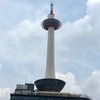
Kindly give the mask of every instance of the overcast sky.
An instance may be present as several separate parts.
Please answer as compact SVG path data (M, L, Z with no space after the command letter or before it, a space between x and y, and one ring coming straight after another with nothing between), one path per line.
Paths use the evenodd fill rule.
M53 0L55 17L61 21L62 25L61 29L57 30L55 33L55 63L56 77L65 81L66 81L66 85L62 92L67 92L85 94L89 95L94 100L100 100L100 0ZM33 82L38 79L44 78L45 74L46 63L47 43L47 32L41 26L41 22L46 18L49 13L51 0L0 0L0 100L9 100L9 96L12 91L16 88L16 84L25 84L25 76L27 82L35 83Z

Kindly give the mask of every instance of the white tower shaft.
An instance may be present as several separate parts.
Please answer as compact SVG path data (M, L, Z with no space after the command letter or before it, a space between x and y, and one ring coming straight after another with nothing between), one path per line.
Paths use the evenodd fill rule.
M49 27L48 30L48 38L47 51L47 58L46 69L45 78L55 78L55 73L54 60L54 27Z

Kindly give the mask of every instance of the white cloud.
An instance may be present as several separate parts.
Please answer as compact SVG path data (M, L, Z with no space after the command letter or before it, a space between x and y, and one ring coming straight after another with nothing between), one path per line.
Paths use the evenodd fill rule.
M26 19L26 20L23 21L16 26L16 28L15 28L9 32L9 36L10 34L12 41L13 39L14 44L19 47L21 43L20 42L22 39L27 38L31 35L29 34L32 34L31 30L32 31L34 29L35 25L32 24L32 22Z
M88 89L89 95L91 95L92 98L93 96L94 100L99 100L100 98L99 99L100 95L100 71L94 71L93 73L92 71L92 75L86 80L84 87L87 91Z
M100 3L100 0L88 0L88 2L87 3L91 5L92 5Z
M95 20L99 20L99 18L98 16L100 16L100 11L99 13L100 5L100 0L88 0L87 5L87 14L93 16L94 16L94 18L98 17L98 19Z
M40 28L41 26L41 22L36 20L37 21L33 21L26 19L27 20L23 20L22 22L17 25L16 26L16 27L9 31L9 34L6 41L9 41L5 43L6 47L6 49L5 49L7 54L6 55L5 54L5 51L4 54L0 54L5 56L2 57L6 58L4 57L6 56L7 61L11 62L12 67L15 72L19 73L24 76L26 76L26 72L30 78L32 74L33 73L31 69L35 69L39 69L39 66L41 71L41 67L43 68L44 63L45 65L45 59L44 55L46 47L46 36L44 36L48 34L44 33L42 28ZM23 74L19 69L21 69L25 72ZM38 71L36 70L32 70L34 71L37 73ZM31 68L30 70L29 68L30 66ZM42 48L41 46L42 44ZM43 66L40 66L41 65ZM38 65L38 68L37 67Z
M66 74L62 74L57 72L56 75L57 78L65 81L66 83L65 87L63 91L67 92L76 93L80 93L81 92L80 88L77 84L75 79L75 75L70 72Z
M5 97L5 96L10 94L10 88L2 88L4 89L0 88L0 99L1 97Z
M94 99L92 100L99 100L100 94L100 71L96 71L92 72L92 73L90 77L86 77L88 78L84 80L86 81L82 82L82 84L78 84L76 81L75 76L74 74L70 72L66 74L62 74L57 72L56 74L57 78L65 81L66 83L66 85L63 91L68 92L75 93L84 94L88 95Z
M87 3L87 15L85 17L75 21L76 22L67 22L63 24L62 28L58 31L56 36L57 40L56 47L57 55L56 59L60 61L57 61L59 68L62 64L63 65L64 69L67 65L70 70L73 66L74 69L81 66L82 66L84 70L86 66L84 65L88 65L87 68L87 69L91 69L89 70L85 71L87 72L91 70L91 71L98 70L100 65L99 63L100 61L100 10L100 3L96 3L95 2L95 6L92 7L91 5ZM79 64L80 62L80 66L76 66L78 61ZM68 63L72 64L69 68L69 67ZM89 3L92 0L88 0ZM77 63L73 64L74 61ZM95 0L93 1L97 2ZM61 70L63 70L65 72L62 68ZM100 0L98 1L100 2Z

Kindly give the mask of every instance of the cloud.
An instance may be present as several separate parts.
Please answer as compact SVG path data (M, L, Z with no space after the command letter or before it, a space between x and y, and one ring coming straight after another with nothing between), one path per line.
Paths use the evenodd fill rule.
M100 0L88 0L87 4L93 5L96 4L100 3Z
M22 76L26 76L31 78L33 79L32 75L33 71L35 73L37 73L40 68L40 70L42 69L43 71L43 66L45 63L45 54L44 56L46 45L46 36L47 34L42 31L45 31L41 28L38 27L41 27L40 21L32 21L28 19L24 20L11 30L9 30L7 37L2 39L5 42L1 42L2 46L2 49L0 51L2 52L0 58L4 59L5 62L9 64L8 65L3 67L5 68L9 68L7 69L13 72L10 74L8 70L6 74L9 73L9 75L13 74L14 71L17 75L18 74ZM19 70L23 70L24 71L23 73ZM42 43L42 48L41 46ZM40 65L41 62L41 67ZM38 65L38 69L37 67ZM36 78L35 76L34 78ZM31 80L30 78L29 80ZM38 74L37 75L38 77Z
M93 73L92 71L92 75L85 81L85 85L84 88L89 92L89 96L90 94L92 98L93 96L94 100L99 100L100 94L100 71L94 71Z
M20 23L12 30L9 31L9 36L8 40L9 44L12 48L12 51L14 47L19 50L20 50L23 55L26 54L27 56L30 55L31 57L31 54L34 54L34 58L36 57L35 55L39 55L36 53L40 53L42 51L42 47L41 50L37 51L38 47L40 47L40 45L46 41L45 38L46 38L44 34L44 33L41 33L41 31L44 32L43 31L42 28L38 28L42 26L39 25L41 24L36 21L37 22L31 22L31 21L27 19L25 20L24 20ZM17 50L13 51L16 52L16 51ZM12 42L12 46L11 44Z
M27 79L32 81L36 79L35 78L42 76L44 71L43 70L40 76L37 72L40 70L40 71L44 69L43 66L45 66L45 54L44 56L46 45L46 35L47 35L41 27L41 20L42 22L44 18L43 17L45 16L43 8L44 9L46 10L47 7L46 6L48 5L44 6L43 5L42 9L39 9L38 12L35 12L33 18L34 16L36 17L32 19L34 20L26 19L21 20L21 22L16 24L10 29L5 31L4 29L3 32L0 33L0 61L4 67L2 72L0 76L1 77L3 77L3 79L2 79L5 83L6 84L8 83L11 87L11 84L15 84L20 81L21 82L23 81L25 76L26 76L30 79ZM13 74L15 78L16 78L15 83L10 83L10 80L14 79L12 78ZM34 73L35 75L34 79L32 75ZM23 73L20 71L23 70ZM18 78L18 77L22 77L23 78ZM40 18L39 16L43 16ZM38 17L39 17L39 19L37 19ZM16 16L16 13L15 14Z
M84 94L88 95L94 99L92 100L99 100L100 95L99 97L100 89L100 71L96 71L92 72L92 73L90 77L86 77L88 78L86 79L81 83L83 84L78 84L75 78L75 75L73 73L69 72L66 74L62 74L57 72L56 74L57 78L65 81L66 83L66 85L63 91L69 92L73 93Z
M64 89L64 91L68 91L78 93L83 93L87 94L95 100L99 100L100 94L99 96L100 90L100 73L99 69L100 63L99 65L100 59L100 28L100 10L100 0L88 0L87 5L87 14L85 17L78 20L72 23L73 22L68 22L64 23L62 28L61 29L58 34L59 34L61 35L57 36L59 41L57 45L58 46L57 50L60 50L58 51L57 51L59 55L57 56L58 62L60 64L56 65L64 68L59 71L63 70L62 72L66 73L67 72L67 74L56 73L58 79L59 78L65 80L67 84L66 85ZM78 78L81 78L81 82L77 81L76 77ZM75 74L75 68L76 69L77 72ZM91 69L91 76L89 75ZM71 72L68 72L69 70L69 68ZM82 75L84 76L82 80ZM59 43L60 45L59 47L58 45ZM85 68L86 66L86 70L84 70ZM79 74L79 71L80 72L82 73ZM78 77L77 77L77 73L78 73ZM74 72L73 73L73 68L74 70ZM61 32L63 34L60 34ZM62 51L62 53L59 52ZM65 69L66 71L66 72L64 71ZM59 56L59 60L58 58ZM86 78L85 76L86 74ZM67 64L64 64L65 63Z
M100 29L100 11L100 3L98 3L94 0L95 2L96 3L91 3L95 6L91 6L90 2L93 0L88 0L87 5L87 15L84 16L84 18L81 18L73 22L65 21L67 22L63 23L62 28L57 32L56 39L56 54L57 52L56 56L57 62L58 64L56 65L60 67L61 65L68 70L67 68L74 70L79 67L82 66L81 71L85 69L85 67L86 67L88 68L86 69L91 69L89 70L85 72L88 73L88 71L91 71L98 70L100 65L99 63L100 61ZM80 65L77 65L77 61L78 63ZM71 66L69 67L69 63ZM61 69L61 70L65 71L62 69ZM89 66L85 66L86 65L87 65ZM98 2L100 2L99 0Z
M94 21L99 20L100 12L99 13L100 5L100 0L88 0L87 5L87 14L93 17L94 17ZM96 18L96 19L95 20L95 18Z
M66 74L62 74L57 72L56 75L57 78L65 81L66 83L65 87L63 91L67 92L76 93L80 93L80 91L81 93L80 88L77 84L75 79L75 75L70 72L69 72Z
M2 88L4 89L0 88L0 99L1 97L5 97L5 96L10 94L10 88Z

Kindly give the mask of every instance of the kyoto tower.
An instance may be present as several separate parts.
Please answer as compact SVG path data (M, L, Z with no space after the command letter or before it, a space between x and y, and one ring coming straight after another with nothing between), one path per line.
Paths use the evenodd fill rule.
M56 79L55 76L55 68L54 64L55 66L54 61L55 63L54 58L54 31L60 28L61 26L61 22L58 20L54 18L53 8L53 4L51 4L50 7L50 14L49 14L47 19L45 19L42 23L42 28L48 31L48 37L47 48L47 52L46 67L45 78L43 79L36 80L35 83L36 86L39 91L53 91L60 92L63 88L65 84L65 82L59 79Z
M42 27L46 30L48 31L48 37L47 52L47 56L46 69L45 78L39 79L34 82L34 84L31 83L25 83L25 85L19 84L18 83L14 92L10 94L10 100L94 100L92 99L86 95L84 94L78 94L72 93L72 94L68 92L60 92L63 88L65 84L66 83L62 80L58 79L55 78L55 74L54 57L54 31L60 28L61 26L61 22L58 20L54 18L53 8L53 4L51 4L50 9L50 14L49 14L47 19L45 19L42 23ZM36 89L34 89L34 85L36 86Z

